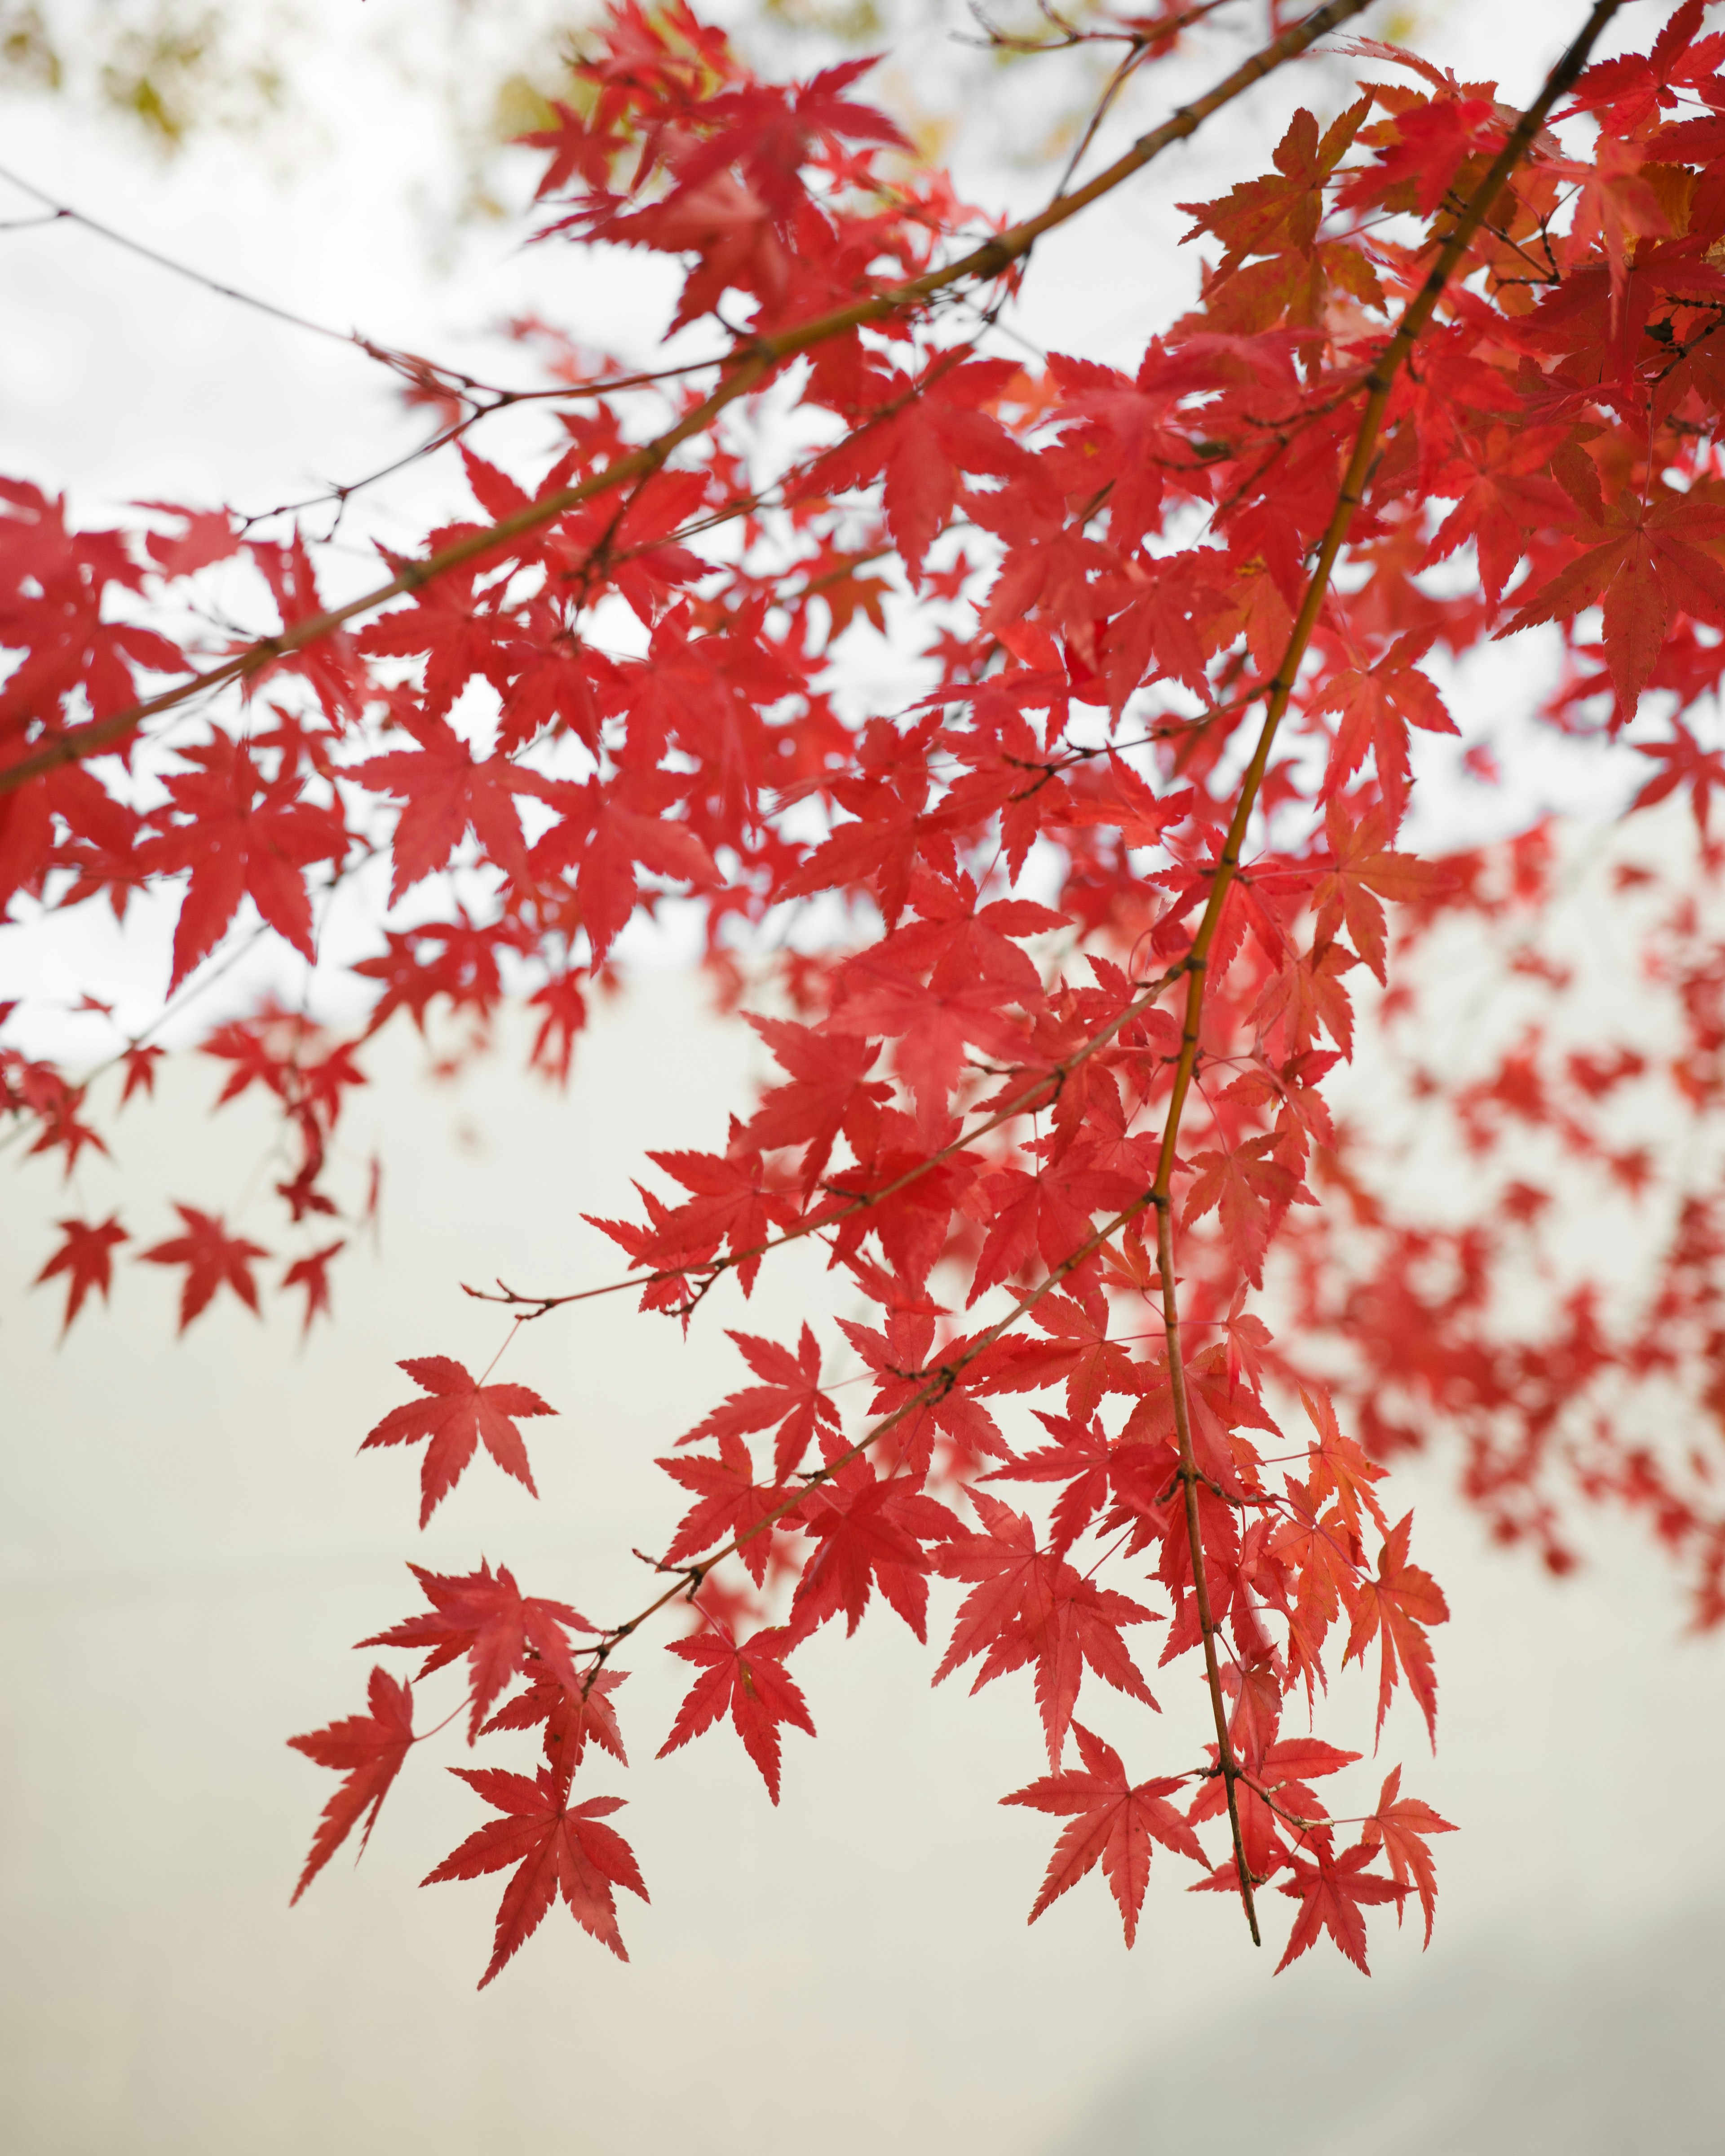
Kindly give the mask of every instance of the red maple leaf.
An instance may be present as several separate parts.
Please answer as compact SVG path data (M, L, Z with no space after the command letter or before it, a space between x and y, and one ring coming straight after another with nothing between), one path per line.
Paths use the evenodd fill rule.
M506 921L479 927L459 906L457 921L426 921L410 932L385 931L388 950L377 957L356 963L351 968L358 976L382 982L383 988L362 1039L377 1032L397 1009L406 1008L423 1035L426 1011L434 996L446 996L453 1009L470 1009L481 1017L488 1015L503 993L498 962L500 951L521 947L521 933ZM423 955L429 946L438 947L434 956Z
M680 1445L694 1444L711 1436L735 1436L779 1424L775 1435L774 1479L781 1484L799 1466L819 1424L835 1430L840 1426L838 1411L819 1386L820 1353L812 1329L803 1322L797 1353L772 1341L733 1331L727 1333L762 1383L734 1394L677 1442Z
M878 56L870 55L840 62L822 69L806 83L785 85L746 82L706 101L701 109L703 121L721 123L722 130L706 147L705 164L716 168L740 158L761 186L788 208L798 202L795 175L817 154L830 159L844 141L869 142L907 150L910 146L900 127L883 112L839 95L879 63Z
M1450 1614L1444 1595L1430 1573L1407 1561L1412 1517L1411 1511L1390 1531L1380 1550L1377 1578L1367 1577L1358 1583L1345 1661L1363 1655L1374 1636L1381 1639L1381 1666L1377 1727L1379 1735L1396 1680L1398 1663L1425 1716L1434 1748L1437 1682L1425 1627L1446 1621Z
M1141 1389L1141 1376L1123 1342L1107 1337L1110 1313L1106 1298L1093 1287L1069 1295L1046 1295L1031 1312L1032 1322L1050 1338L1025 1351L1018 1375L1023 1383L1039 1388L1065 1377L1067 1415L1079 1420L1091 1415L1106 1394L1135 1394Z
M960 473L986 474L1024 484L1037 476L1034 460L981 406L997 395L1019 370L1014 361L983 360L955 366L950 354L936 353L917 383L900 376L875 379L880 401L887 408L813 465L797 486L798 496L839 494L860 486L884 472L882 502L890 531L913 579L918 578L927 548L948 521L958 495Z
M188 1268L182 1290L178 1331L182 1332L206 1307L224 1283L256 1314L259 1311L257 1288L250 1270L253 1262L270 1254L262 1247L227 1234L223 1219L175 1201L187 1232L156 1245L141 1255L141 1260L166 1265L182 1265Z
M556 1414L532 1389L516 1384L480 1386L463 1365L443 1356L403 1360L398 1363L431 1398L400 1405L385 1415L363 1440L361 1450L431 1440L422 1463L421 1527L460 1476L480 1440L495 1462L536 1496L525 1447L514 1417Z
M493 1573L486 1561L470 1575L439 1575L415 1564L408 1565L433 1607L357 1644L427 1650L420 1679L466 1654L472 1685L469 1742L475 1739L488 1710L510 1681L534 1657L569 1693L581 1692L583 1681L575 1668L566 1634L572 1630L592 1633L595 1629L567 1604L523 1596L507 1567Z
M690 824L668 814L675 793L636 773L608 787L596 779L581 787L565 781L535 782L533 789L560 817L535 844L529 863L542 884L574 866L579 922L588 933L590 966L597 968L634 911L640 896L635 866L701 890L714 888L722 880L705 843ZM711 690L714 677L704 672L701 685Z
M1388 1470L1368 1459L1356 1441L1342 1435L1329 1395L1320 1388L1310 1392L1301 1388L1301 1402L1318 1435L1318 1442L1309 1448L1307 1459L1312 1475L1307 1497L1314 1512L1333 1494L1350 1535L1357 1540L1361 1530L1360 1508L1363 1504L1382 1533L1388 1533L1388 1522L1372 1486L1385 1478Z
M834 1031L897 1039L896 1068L916 1098L924 1132L937 1142L948 1123L952 1092L964 1070L968 1044L1004 1064L1022 1060L1029 1044L1022 1027L1003 1013L1024 997L1019 988L990 978L944 982L939 974L927 986L871 955L853 962L845 971L848 993L828 1020Z
M987 804L967 808L944 803L924 814L927 787L926 775L919 783L907 774L910 798L876 778L841 778L832 782L834 797L857 820L835 825L827 838L783 876L773 892L775 901L809 896L839 886L873 882L888 928L896 926L905 904L911 874L921 860L950 860L952 849L947 834L957 822L978 823L988 814Z
M392 905L411 886L445 867L470 826L487 858L519 883L531 884L531 873L514 794L542 790L546 783L498 757L477 761L444 719L398 704L398 721L419 744L418 751L393 751L352 766L347 774L372 791L399 796L403 802L392 843L394 867L390 896Z
M1432 1934L1436 1894L1435 1863L1425 1838L1435 1833L1456 1830L1420 1799L1398 1798L1401 1769L1398 1765L1384 1780L1377 1809L1362 1826L1362 1841L1368 1848L1383 1845L1396 1884L1404 1887L1411 1881L1418 1892L1425 1921L1425 1945L1429 1947Z
M858 1458L840 1469L836 1478L809 1491L798 1513L802 1529L819 1544L805 1565L793 1601L793 1629L805 1635L844 1609L849 1634L855 1631L875 1585L920 1640L924 1640L930 1558L922 1544L961 1532L959 1522L947 1507L924 1495L906 1478L879 1479L869 1461Z
M861 1244L872 1234L892 1270L920 1286L944 1247L952 1214L973 1178L974 1155L960 1153L932 1168L922 1145L899 1142L915 1128L897 1111L889 1111L883 1122L882 1142L853 1166L824 1178L838 1217L832 1244L834 1263L854 1264Z
M1376 1851L1364 1840L1333 1858L1315 1840L1315 1861L1294 1856L1288 1860L1294 1877L1281 1883L1281 1892L1301 1902L1287 1946L1276 1972L1279 1974L1315 1943L1321 1927L1327 1930L1337 1946L1364 1974L1368 1974L1363 1907L1403 1899L1406 1888L1364 1870Z
M721 880L711 856L697 834L685 824L630 810L608 801L598 813L580 860L576 882L593 967L598 967L634 912L639 895L635 868L637 864L660 875L701 888L715 886Z
M1224 242L1230 265L1252 254L1272 254L1290 248L1307 250L1313 244L1324 210L1322 185L1347 151L1370 107L1362 100L1343 114L1321 137L1314 115L1303 108L1296 113L1272 155L1276 172L1235 185L1227 196L1209 203L1184 203L1175 205L1197 221L1182 244L1208 229Z
M1288 1656L1291 1677L1303 1677L1310 1696L1317 1681L1326 1681L1320 1652L1329 1627L1344 1605L1352 1610L1356 1599L1358 1574L1363 1568L1358 1536L1351 1532L1337 1506L1332 1505L1320 1517L1305 1486L1290 1476L1285 1505L1288 1517L1271 1538L1270 1553L1276 1563L1285 1565L1298 1584L1292 1604L1272 1569L1260 1582L1262 1590L1290 1621Z
M988 1494L973 1488L968 1493L987 1530L983 1535L956 1535L937 1555L941 1574L974 1583L955 1618L952 1636L934 1679L935 1684L977 1655L984 1656L972 1693L999 1676L1034 1662L1036 1692L1051 1763L1058 1765L1086 1664L1112 1686L1155 1710L1158 1705L1121 1637L1122 1626L1151 1621L1153 1613L1112 1590L1100 1589L1050 1551L1038 1548L1033 1522Z
M1710 550L1725 534L1725 507L1666 490L1649 490L1651 500L1628 486L1584 538L1589 542L1582 553L1530 597L1498 635L1504 637L1539 623L1570 618L1591 604L1603 603L1604 646L1623 721L1631 718L1660 654L1671 614L1679 609L1713 627L1725 628L1725 569Z
M1255 1881L1263 1881L1285 1861L1288 1853L1281 1836L1286 1822L1280 1815L1290 1813L1308 1822L1327 1822L1327 1811L1307 1784L1336 1773L1360 1758L1358 1753L1340 1750L1313 1738L1289 1739L1259 1748L1246 1747L1244 1773L1234 1786L1247 1867ZM1186 1815L1191 1823L1223 1815L1228 1810L1227 1788L1220 1774L1213 1772L1203 1783ZM1219 1891L1237 1891L1237 1875L1213 1876ZM1216 1746L1207 1746L1213 1769L1219 1758ZM1230 1731L1231 1740L1239 1747L1242 1732L1237 1726ZM1273 1797L1281 1812L1272 1811L1268 1798Z
M1404 192L1420 216L1429 217L1454 183L1460 167L1472 155L1493 155L1500 149L1507 123L1490 98L1450 95L1420 102L1370 133L1378 139L1378 163L1361 172L1337 199L1343 208L1363 202L1381 203L1387 194L1398 200Z
M154 1098L156 1065L167 1052L158 1046L132 1044L121 1051L126 1075L121 1100L122 1108L136 1091L151 1098Z
M424 1884L470 1879L516 1865L496 1916L493 1953L478 1988L485 1988L536 1929L559 1893L578 1923L623 1960L629 1958L618 1928L613 1887L620 1886L649 1901L633 1852L621 1835L600 1822L627 1800L603 1796L569 1808L553 1774L542 1769L534 1780L501 1769L452 1769L505 1817L483 1825L428 1875Z
M85 1103L86 1087L69 1085L51 1064L28 1060L14 1050L0 1050L0 1113L20 1114L33 1118L39 1128L29 1151L33 1156L63 1148L66 1155L64 1174L69 1179L85 1145L92 1144L105 1155L109 1151L100 1137L79 1113Z
M1050 1519L1050 1551L1062 1558L1106 1500L1115 1459L1114 1446L1097 1416L1087 1424L1036 1410L1036 1415L1055 1440L1054 1445L1040 1448L992 1472L986 1479L994 1481L1064 1481L1067 1486L1056 1502ZM1127 1447L1134 1453L1147 1453L1149 1448Z
M1117 1752L1080 1724L1072 1725L1085 1766L1045 1776L999 1800L1050 1813L1074 1815L1059 1838L1029 1921L1032 1922L1100 1861L1121 1911L1126 1944L1132 1945L1147 1888L1153 1840L1207 1867L1209 1862L1189 1825L1166 1798L1179 1788L1183 1777L1163 1777L1132 1785Z
M295 1080L304 1034L308 1029L303 1022L270 1003L253 1019L233 1022L218 1028L200 1045L199 1052L232 1065L217 1100L218 1106L242 1096L255 1083L285 1100Z
M1342 801L1333 796L1327 805L1326 828L1333 860L1312 891L1315 942L1322 944L1333 939L1337 927L1345 924L1355 950L1382 984L1386 981L1386 918L1380 900L1406 901L1431 896L1446 886L1443 871L1411 855L1389 850L1384 812L1373 808L1353 825Z
M1683 0L1662 28L1650 53L1615 56L1590 64L1572 87L1573 105L1558 116L1561 120L1577 111L1601 112L1611 134L1630 135L1656 119L1661 109L1676 105L1678 87L1694 88L1711 80L1720 54L1716 38L1708 38L1692 52L1705 13L1705 0Z
M1719 750L1705 751L1680 716L1671 720L1675 739L1669 742L1632 744L1636 752L1661 763L1662 767L1640 792L1631 805L1635 810L1651 806L1685 786L1691 788L1691 806L1703 840L1708 836L1712 793L1716 787L1725 790L1725 757Z
M583 190L602 188L609 177L614 157L628 146L628 136L613 131L602 106L591 122L560 100L551 100L550 108L556 116L555 126L514 136L516 144L549 152L547 166L535 192L537 200L558 192L576 179Z
M800 1176L805 1193L817 1183L835 1141L855 1112L890 1098L891 1087L864 1077L880 1054L880 1043L824 1033L790 1021L750 1015L747 1020L790 1077L790 1082L768 1090L747 1127L748 1136L764 1150L795 1145L806 1146Z
M0 571L8 649L24 654L0 690L0 728L8 732L59 710L81 689L96 720L116 715L136 701L135 667L177 674L187 664L177 644L140 624L103 619L105 587L136 592L144 579L120 531L70 532L65 528L64 498L54 502L28 481L0 480L0 543L11 558Z
M319 860L339 860L347 849L347 832L338 807L320 807L303 799L297 777L266 783L248 749L218 731L203 744L176 752L195 769L163 776L177 820L139 844L138 863L154 873L191 872L175 932L171 991L218 942L244 896L250 896L263 919L309 960L315 957L311 909L303 872Z
M305 1866L291 1899L295 1902L364 1815L360 1851L362 1855L383 1801L413 1741L411 1686L395 1681L379 1666L372 1670L368 1686L369 1715L348 1717L316 1732L290 1738L290 1745L317 1763L343 1774L345 1781L326 1804Z
M338 730L358 719L369 687L349 636L340 630L324 634L300 648L270 657L249 676L254 690L284 672L300 675L312 685L326 717ZM246 550L271 588L285 631L324 614L326 609L303 536L296 531L287 544L249 540Z
M1260 1034L1263 1054L1275 1060L1296 1060L1314 1048L1321 1030L1327 1031L1345 1055L1351 1057L1353 1046L1352 1001L1340 978L1358 962L1341 943L1315 943L1308 952L1291 952L1285 963L1267 982L1250 1014L1250 1021Z
M449 575L413 593L410 605L382 616L368 627L359 639L359 649L368 654L424 655L424 708L429 720L443 721L470 677L482 675L501 695L509 688L511 674L503 647L512 630L508 615L499 615L496 592L475 596L473 570ZM500 516L521 506L524 498L511 488L516 499L494 511ZM478 463L464 447L463 453L470 476Z
M670 1274L706 1265L727 1240L744 1293L750 1292L759 1268L762 1250L773 1229L788 1224L795 1210L765 1169L761 1154L747 1145L745 1132L732 1118L730 1149L726 1155L683 1151L649 1152L648 1158L694 1194L690 1201L672 1209L637 1184L653 1221L651 1229L583 1215L629 1252L633 1264Z
M63 1219L56 1223L64 1240L37 1276L33 1285L40 1285L62 1272L68 1276L68 1291L62 1337L77 1315L90 1289L97 1288L106 1303L111 1286L114 1246L131 1238L121 1226L116 1213L99 1226L78 1219Z
M1433 682L1414 664L1432 641L1429 634L1409 634L1399 639L1369 671L1348 668L1334 674L1313 706L1315 711L1334 711L1342 715L1327 767L1324 798L1335 796L1360 765L1368 750L1373 753L1385 823L1390 834L1400 828L1411 778L1408 746L1408 728L1450 734L1459 732Z
M662 1458L655 1463L679 1485L695 1493L697 1501L684 1516L663 1561L669 1567L696 1557L725 1537L739 1539L739 1553L757 1586L763 1584L775 1537L762 1525L788 1494L783 1484L763 1485L756 1481L752 1453L742 1438L727 1432L721 1435L719 1456L696 1455Z
M561 1676L547 1672L532 1679L523 1691L507 1700L484 1724L480 1733L541 1727L547 1764L566 1792L590 1740L626 1766L627 1758L614 1707L609 1696L625 1681L628 1671L594 1668L572 1691Z
M302 1336L309 1332L314 1319L319 1313L330 1314L330 1290L327 1270L330 1263L346 1246L346 1239L341 1239L295 1261L286 1269L280 1285L284 1290L298 1286L305 1292L306 1302L302 1324Z
M1475 545L1482 585L1494 608L1505 586L1539 526L1569 524L1574 511L1570 500L1548 475L1553 454L1570 441L1568 428L1525 426L1515 433L1497 423L1480 442L1472 442L1434 475L1430 485L1434 495L1460 496L1426 549L1428 563L1445 558L1471 538Z
M716 1724L728 1712L751 1758L760 1770L775 1806L780 1794L780 1724L789 1724L813 1736L816 1733L801 1691L783 1668L783 1657L799 1643L799 1635L781 1628L758 1631L740 1644L726 1629L716 1627L670 1643L670 1651L699 1666L700 1673L680 1705L671 1730L658 1756L662 1758Z
M927 1379L919 1373L932 1342L937 1307L923 1297L899 1299L901 1292L888 1286L881 1272L866 1260L852 1259L851 1268L866 1291L887 1301L891 1311L886 1334L839 1318L839 1327L875 1375L875 1385L869 1412L877 1416L906 1411L891 1435L901 1460L926 1470L936 1430L946 1435L957 1459L977 1462L985 1456L1011 1456L995 1422L961 1378L936 1399L916 1401L927 1391Z
M1274 1133L1248 1139L1229 1151L1206 1150L1194 1155L1191 1165L1198 1171L1187 1193L1183 1217L1189 1224L1199 1219L1213 1207L1217 1207L1224 1234L1236 1263L1255 1286L1262 1285L1262 1259L1281 1218L1299 1188L1296 1177L1275 1157L1280 1141Z
M202 567L239 552L244 542L230 511L224 509L203 511L163 501L146 501L136 505L181 520L187 528L179 535L150 533L145 542L147 552L166 578L174 578L190 576Z

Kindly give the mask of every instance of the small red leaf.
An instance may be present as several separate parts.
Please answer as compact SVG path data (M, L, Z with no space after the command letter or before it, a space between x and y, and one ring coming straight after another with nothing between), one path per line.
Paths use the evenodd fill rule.
M361 1450L430 1440L422 1466L421 1527L459 1480L480 1440L496 1463L536 1496L525 1447L514 1417L555 1414L537 1394L521 1385L480 1386L464 1366L447 1358L436 1356L404 1360L398 1364L432 1398L398 1406L383 1417L362 1441Z

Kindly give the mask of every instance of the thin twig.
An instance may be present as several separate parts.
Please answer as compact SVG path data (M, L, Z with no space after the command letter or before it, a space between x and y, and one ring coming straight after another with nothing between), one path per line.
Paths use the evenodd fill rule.
M798 1506L811 1490L826 1482L911 1415L947 1396L964 1371L1061 1282L1147 1209L1153 1200L1147 1192L1094 1232L998 1321L930 1373L919 1389L829 1462L801 1479L799 1487L769 1512L708 1558L678 1568L679 1584L665 1590L633 1617L603 1634L598 1645L577 1650L594 1655L595 1663L587 1683L620 1643L668 1604L691 1592L711 1569Z
M560 1296L536 1296L508 1290L500 1281L498 1294L464 1286L471 1298L526 1309L532 1319L563 1306L696 1274L703 1276L703 1291L724 1273L761 1259L778 1249L836 1225L898 1194L973 1144L1022 1114L1034 1111L1058 1096L1067 1078L1156 1002L1185 970L1182 963L1150 983L1111 1020L1065 1060L1051 1065L1004 1106L886 1183L839 1209L823 1212L752 1247L708 1262L633 1273L599 1286Z

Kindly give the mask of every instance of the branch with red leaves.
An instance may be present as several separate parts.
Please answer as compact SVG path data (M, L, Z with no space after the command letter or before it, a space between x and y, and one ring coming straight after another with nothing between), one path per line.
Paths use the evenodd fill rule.
M1338 23L1363 11L1370 0L1326 0L1326 3L1278 37L1207 94L1136 143L1101 174L944 267L928 270L796 326L756 337L726 362L733 369L728 378L657 438L572 486L550 490L421 562L405 563L389 581L341 607L309 614L187 682L68 733L20 759L0 766L0 793L17 788L60 765L108 752L146 721L231 681L247 681L274 662L313 644L398 598L413 593L553 521L596 495L643 481L660 471L681 444L705 434L729 405L764 387L783 362L866 325L913 313L932 297L968 281L992 282L1027 255L1036 242L1132 177L1168 146L1187 139L1207 120Z
M487 1984L558 1900L621 1954L616 1891L645 1890L619 1801L574 1782L598 1754L624 1767L617 1664L657 1614L693 1627L670 1650L687 1690L660 1751L729 1724L777 1803L817 1712L793 1659L841 1615L848 1633L882 1603L926 1640L935 1596L959 1597L934 1678L1027 1679L1046 1772L1002 1800L1064 1820L1033 1917L1100 1865L1131 1943L1145 1906L1152 1849L1240 1897L1255 1940L1274 1886L1296 1904L1281 1966L1324 1936L1365 1968L1365 1911L1418 1899L1430 1937L1430 1805L1384 1780L1374 1810L1336 1816L1313 1787L1361 1756L1316 1733L1332 1677L1375 1660L1374 1743L1404 1694L1433 1740L1445 1602L1386 1502L1384 1460L1407 1443L1459 1436L1466 1487L1497 1530L1563 1561L1568 1496L1640 1512L1691 1573L1710 1623L1725 1618L1725 1522L1708 1451L1660 1445L1631 1423L1658 1387L1712 1417L1725 1336L1725 936L1710 910L1720 754L1686 714L1725 681L1725 39L1702 35L1698 0L1671 13L1651 51L1588 64L1615 0L1604 0L1521 112L1399 47L1357 43L1358 95L1326 126L1297 111L1274 151L1218 200L1183 205L1207 253L1195 300L1126 373L1083 355L993 356L1028 256L1090 207L1359 9L1345 0L1280 30L1213 88L1037 216L968 241L978 226L942 176L854 92L865 64L768 83L680 3L651 13L623 0L533 146L546 156L540 238L646 249L684 270L672 330L711 321L727 338L706 394L696 370L598 366L545 324L522 341L552 354L543 468L512 474L466 439L475 419L526 393L445 379L452 450L477 511L425 531L376 588L336 607L323 600L321 542L265 539L232 511L155 508L134 530L75 529L44 492L0 485L0 885L11 907L52 911L177 888L171 995L197 992L249 937L316 960L331 907L373 908L375 995L356 1039L273 1003L210 1034L223 1100L264 1098L284 1146L277 1289L303 1296L303 1323L333 1312L332 1271L379 1190L339 1149L367 1045L397 1014L475 1053L518 993L539 1023L532 1062L564 1081L627 926L675 902L704 922L707 968L777 1068L701 1150L684 1132L649 1158L632 1216L593 1223L625 1251L627 1276L572 1293L478 1295L526 1320L629 1286L687 1331L793 1245L824 1253L869 1322L812 1304L795 1341L733 1331L747 1373L658 1462L676 1494L645 1553L652 1598L598 1626L507 1568L414 1568L425 1606L360 1644L460 1671L465 1733L540 1748L535 1772L457 1770L490 1810L434 1881L506 1872ZM1404 850L1420 737L1455 733L1427 655L1534 630L1562 649L1547 719L1615 734L1648 699L1670 737L1630 744L1657 764L1638 804L1693 803L1694 860L1622 872L1616 904L1670 1033L1670 1053L1603 1031L1584 1050L1558 1047L1573 975L1535 944L1563 910L1548 840L1424 860ZM483 1459L535 1492L523 1423L553 1413L539 1393L437 1352L408 1358L417 1393L376 1422L363 1449L422 1449L420 1524ZM1405 1085L1474 1180L1460 1226L1409 1202L1343 1106L1357 1025L1409 1044ZM34 1160L105 1147L113 1111L152 1086L159 1051L147 1034L70 1073L0 1049L0 1107ZM1515 1295L1562 1238L1536 1138L1570 1178L1666 1205L1644 1291L1576 1279L1553 1291L1537 1338ZM356 1831L366 1835L414 1742L408 1686L379 1668L367 1712L295 1741L343 1782L318 1829L300 1889ZM183 1329L224 1301L260 1310L270 1255L230 1204L180 1202L136 1255L174 1270ZM1551 1020L1499 1049L1435 1015L1424 952L1463 933ZM1050 53L1101 40L1123 49L1079 156L1209 8L1057 23ZM39 1277L65 1285L65 1328L116 1290L120 1213L65 1216ZM1134 1635L1161 1625L1160 1669L1202 1686L1198 1755L1129 1762L1160 1707ZM920 670L903 708L866 708L854 639L890 629ZM274 634L235 640L231 594L250 578L275 608ZM793 459L741 424L788 406L808 424ZM1682 1137L1661 1152L1630 1111L1675 1097ZM961 338L937 303L970 293L987 303Z

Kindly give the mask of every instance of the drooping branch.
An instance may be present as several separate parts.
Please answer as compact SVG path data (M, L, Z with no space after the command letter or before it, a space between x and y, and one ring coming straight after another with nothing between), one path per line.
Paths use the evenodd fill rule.
M1259 739L1242 782L1200 925L1186 961L1187 995L1181 1044L1150 1202L1156 1206L1161 1290L1191 1563L1242 1900L1255 1944L1260 1935L1238 1814L1235 1786L1240 1770L1230 1738L1209 1605L1197 1492L1199 1476L1194 1455L1180 1334L1172 1219L1172 1188L1182 1116L1198 1069L1209 957L1276 739L1372 468L1388 403L1397 375L1430 321L1445 287L1552 109L1581 71L1599 33L1623 0L1597 0L1588 21L1509 133L1497 157L1472 194L1364 384L1368 397L1334 511L1320 543L1285 653L1271 685Z

